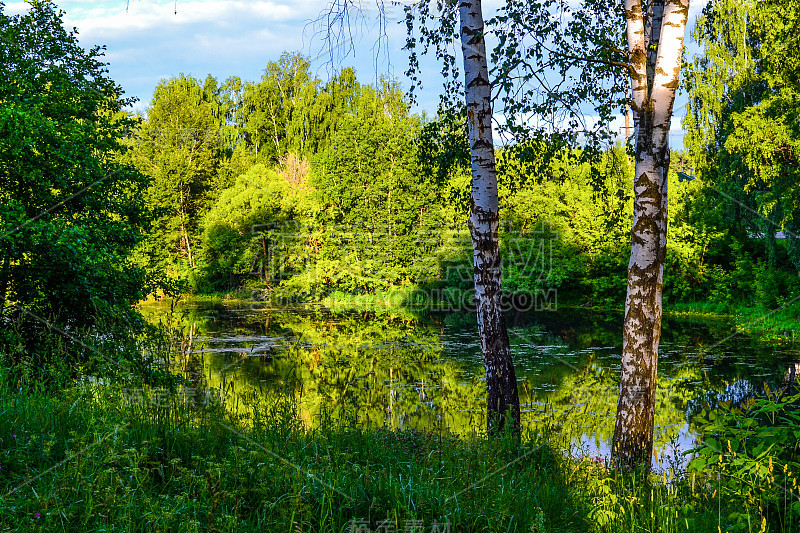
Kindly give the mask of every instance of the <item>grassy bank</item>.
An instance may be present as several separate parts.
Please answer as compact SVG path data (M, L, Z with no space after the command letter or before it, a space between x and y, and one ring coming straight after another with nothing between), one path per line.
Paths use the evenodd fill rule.
M443 531L447 523L452 531L584 532L589 531L727 531L732 523L728 516L742 507L698 478L654 476L644 481L609 473L598 461L569 459L559 452L558 443L526 437L521 445L508 438L497 442L479 436L465 441L431 433L372 431L323 420L315 430L305 429L291 403L262 404L249 420L237 420L200 390L190 398L155 390L95 384L77 386L55 393L3 382L0 386L0 528L17 531L351 531L363 526L373 531L402 531L409 525L423 526L416 531ZM760 531L760 518L754 513L752 531Z
M676 315L706 317L729 317L733 320L736 330L740 333L756 337L763 341L778 344L800 342L800 303L790 300L772 309L740 306L734 307L723 305L707 303L670 303L665 305L665 311Z

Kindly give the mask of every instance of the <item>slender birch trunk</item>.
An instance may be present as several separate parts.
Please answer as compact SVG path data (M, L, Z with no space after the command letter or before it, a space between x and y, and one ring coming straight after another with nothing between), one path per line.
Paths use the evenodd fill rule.
M506 422L513 424L513 431L518 435L520 428L520 409L516 379L505 321L501 308L501 261L498 242L499 224L498 191L492 133L492 118L491 97L484 37L484 25L480 0L461 0L459 6L461 38L465 75L465 91L472 169L471 210L469 222L473 246L475 295L479 333L486 374L488 401L487 425L489 434L498 434L504 427Z
M678 84L690 0L652 0L646 13L642 10L642 0L626 0L628 50L631 64L632 108L637 126L636 148L634 217L631 235L632 245L629 267L623 338L621 381L612 453L616 464L627 466L643 465L648 469L652 455L658 351L661 333L663 268L666 251L667 218L667 176L669 165L669 134L673 104Z

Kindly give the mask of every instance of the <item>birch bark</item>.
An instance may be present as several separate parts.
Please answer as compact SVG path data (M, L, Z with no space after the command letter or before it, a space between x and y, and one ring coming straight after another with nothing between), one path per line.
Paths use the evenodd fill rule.
M616 464L627 466L643 465L649 468L653 450L654 417L659 344L661 334L663 266L666 253L667 215L667 176L669 165L669 134L673 106L678 84L690 0L652 0L646 14L642 8L642 0L626 0L626 18L632 89L632 108L637 126L635 177L634 219L631 234L632 245L629 266L623 337L620 388L612 453Z
M501 308L501 262L498 239L499 225L498 190L492 132L492 117L491 94L484 37L484 25L480 0L461 0L459 4L460 32L465 74L465 91L472 172L470 227L473 249L475 298L477 310L477 321L486 375L488 401L487 428L490 435L502 431L506 423L511 423L513 432L519 435L520 425L520 410L517 385L505 320Z

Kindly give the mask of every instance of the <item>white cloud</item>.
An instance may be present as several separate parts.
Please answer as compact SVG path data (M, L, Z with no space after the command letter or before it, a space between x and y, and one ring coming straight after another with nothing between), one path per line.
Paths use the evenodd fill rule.
M199 25L236 31L237 26L244 25L250 27L260 24L295 21L300 22L317 14L312 2L279 3L268 1L243 2L228 0L209 2L196 1L175 3L141 0L130 3L126 10L120 1L117 6L93 4L91 8L78 8L68 13L68 19L75 19L83 35L94 37L111 37L121 32L142 31L151 29L174 30L181 26L190 26ZM67 7L69 2L63 2Z
M66 12L65 23L68 27L77 26L82 45L106 44L111 77L123 86L129 94L147 101L161 78L186 73L203 79L209 72L221 81L234 74L248 81L258 79L269 61L276 60L283 51L299 51L313 57L319 54L323 43L314 37L313 21L324 10L329 0L213 1L177 1L177 15L174 1L158 0L131 0L127 7L125 0L98 2L74 0L65 0L61 5ZM375 39L373 32L371 12L367 9L367 24L361 29L366 34L355 46L355 57L350 56L334 67L355 66L364 82L374 79L375 59L372 49ZM398 34L391 29L388 44L393 64L405 70L406 56L400 49L405 41L404 33ZM311 66L317 69L330 57L323 53ZM386 72L385 54L379 57L379 70ZM319 75L326 77L327 69L322 69Z
M234 74L251 81L259 78L268 61L277 59L282 51L308 51L312 35L307 25L323 8L326 0L300 0L244 1L226 0L204 1L182 1L175 2L162 0L112 0L106 1L64 0L58 5L65 11L64 22L68 28L77 27L80 41L85 48L97 45L106 45L111 78L122 85L128 95L139 97L144 103L149 100L156 85L163 78L185 73L203 78L209 73L222 80ZM5 12L10 14L27 11L27 4L16 2L6 5Z

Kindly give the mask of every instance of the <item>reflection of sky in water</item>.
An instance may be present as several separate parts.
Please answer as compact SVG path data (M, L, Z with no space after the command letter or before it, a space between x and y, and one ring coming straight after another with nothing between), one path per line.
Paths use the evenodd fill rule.
M304 420L309 423L325 401L341 405L351 400L361 404L354 407L373 426L438 428L460 434L481 429L484 423L483 365L475 329L467 316L453 322L434 315L418 322L412 318L398 321L366 312L332 314L318 309L268 310L255 308L229 309L217 305L192 309L183 322L198 324L192 348L205 359L210 387L237 381L236 389L256 391L263 396L281 390L279 385L290 373L307 385ZM570 437L568 446L576 456L608 458L614 423L621 347L621 316L570 310L553 313L533 313L523 326L510 327L509 334L520 386L523 422L527 427L559 432ZM657 470L686 465L689 458L681 454L695 445L691 417L705 407L713 407L724 401L739 403L762 392L764 381L771 387L779 386L787 369L799 356L738 336L716 345L733 331L727 322L666 319L661 347L655 433Z
M684 470L690 460L690 455L683 455L684 452L693 448L695 444L695 435L691 430L689 424L684 422L670 441L666 444L656 448L652 464L656 472L679 471ZM611 455L611 446L607 440L598 438L596 434L583 434L579 438L573 439L571 453L577 458L605 462L607 465ZM656 428L655 440L660 440L658 434L662 428Z

